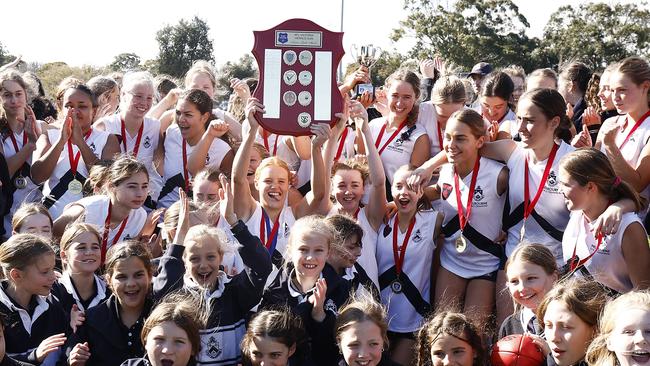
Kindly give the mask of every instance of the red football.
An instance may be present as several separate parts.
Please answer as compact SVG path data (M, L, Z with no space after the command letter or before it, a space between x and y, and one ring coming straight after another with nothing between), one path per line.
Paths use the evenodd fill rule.
M528 335L516 334L507 336L499 340L493 347L491 355L491 362L492 366L540 366L544 360L544 356L538 346L532 342L532 338Z

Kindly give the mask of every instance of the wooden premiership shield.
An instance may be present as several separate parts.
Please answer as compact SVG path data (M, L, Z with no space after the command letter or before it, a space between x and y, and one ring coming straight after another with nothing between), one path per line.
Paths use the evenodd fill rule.
M343 99L336 84L336 73L337 67L344 53L342 42L343 33L330 31L307 19L290 19L270 29L263 31L254 31L255 43L252 52L257 62L260 73L259 83L252 95L265 105L265 114L259 113L257 117L259 122L264 129L277 134L298 136L311 134L309 127L312 123L328 123L332 125L336 123L335 114L343 111Z

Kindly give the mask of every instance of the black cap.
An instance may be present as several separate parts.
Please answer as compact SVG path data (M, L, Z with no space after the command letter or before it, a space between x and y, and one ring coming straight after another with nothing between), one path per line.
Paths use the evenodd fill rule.
M471 71L468 76L477 75L485 76L486 75L493 71L493 68L491 64L484 62L480 62L473 66L473 67Z

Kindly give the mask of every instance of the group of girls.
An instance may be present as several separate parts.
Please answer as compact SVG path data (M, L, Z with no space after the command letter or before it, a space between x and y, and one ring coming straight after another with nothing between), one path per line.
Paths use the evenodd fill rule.
M333 116L334 125L311 124L311 137L280 136L266 131L254 117L265 111L245 81L233 80L234 101L246 107L238 118L213 106L216 77L209 64L198 61L186 75L184 89L173 89L159 99L151 76L143 72L127 73L120 84L105 76L85 83L70 78L60 84L60 120L51 124L39 121L27 104L26 85L17 70L0 73L2 150L13 185L4 224L7 240L0 248L4 279L0 284L0 313L6 316L6 358L34 364L107 365L232 364L333 365L486 364L486 344L507 335L529 332L548 359L561 366L581 363L648 363L648 293L638 290L650 287L650 249L645 225L648 182L650 65L643 58L631 57L608 68L599 88L602 108L614 105L617 115L600 121L596 139L588 132L583 65L570 65L557 76L551 69L537 70L528 78L515 68L490 73L480 85L478 110L467 109L468 94L461 78L438 71L427 101L420 102L420 80L415 72L400 69L389 77L373 103L369 94L349 101L349 85L368 78L368 69L358 69L341 88L346 108ZM613 321L622 305L635 310L633 320ZM598 316L609 300L608 310L599 324Z

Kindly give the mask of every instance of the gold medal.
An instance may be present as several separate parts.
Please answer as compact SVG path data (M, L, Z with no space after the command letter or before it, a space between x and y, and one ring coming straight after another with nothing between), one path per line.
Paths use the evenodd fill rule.
M73 194L79 194L82 192L83 186L81 182L75 179L68 184L68 192L72 193Z
M456 239L455 244L456 251L459 253L463 253L466 250L467 246L467 241L466 241L461 232L461 235Z
M526 230L525 229L525 219L522 223L522 225L520 231L520 240L518 241L522 242L524 239Z

